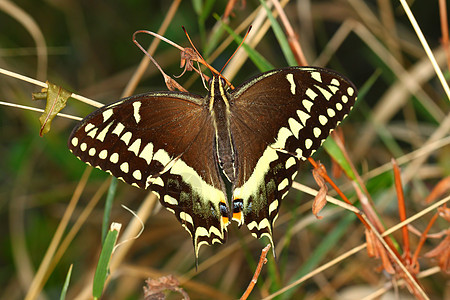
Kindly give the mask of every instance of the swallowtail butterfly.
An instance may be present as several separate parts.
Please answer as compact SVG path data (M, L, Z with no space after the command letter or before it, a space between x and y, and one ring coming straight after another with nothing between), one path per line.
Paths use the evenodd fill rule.
M300 163L313 154L329 134L348 115L356 100L357 91L352 83L334 71L315 67L289 67L260 74L232 90L228 90L224 80L218 76L213 76L209 83L209 93L204 97L188 93L171 91L147 93L126 98L100 108L84 118L71 134L68 144L70 150L80 159L88 164L101 169L134 186L144 189L150 189L157 194L162 205L172 212L192 237L196 259L202 244L225 243L227 236L227 225L234 219L239 225L246 224L252 235L258 238L266 235L273 244L272 235L274 223L277 217L281 201L287 194L297 173Z

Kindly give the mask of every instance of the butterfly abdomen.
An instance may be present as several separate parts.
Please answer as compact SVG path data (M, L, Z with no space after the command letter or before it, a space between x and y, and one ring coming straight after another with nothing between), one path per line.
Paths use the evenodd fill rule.
M220 169L230 183L234 183L236 176L235 154L230 127L230 114L229 99L224 87L225 82L218 77L214 77L212 80L210 94L210 111L215 129L215 140L217 159Z

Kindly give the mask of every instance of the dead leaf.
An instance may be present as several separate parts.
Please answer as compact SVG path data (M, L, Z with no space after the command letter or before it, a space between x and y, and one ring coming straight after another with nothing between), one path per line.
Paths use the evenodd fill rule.
M322 219L323 217L318 215L319 213L327 203L326 197L328 190L328 188L324 179L321 174L326 173L325 167L321 164L319 163L317 169L313 169L312 173L314 178L320 189L319 190L318 194L316 195L312 205L312 211L314 215L315 215L317 219Z
M384 270L390 274L395 274L395 270L384 247L371 230L365 229L365 233L367 246L367 249L369 257L380 258L382 262L382 266Z
M440 180L438 184L435 186L426 199L425 202L428 204L432 202L438 198L439 196L443 195L449 191L450 191L450 176L449 176Z
M448 222L450 222L450 207L449 209L446 205L442 205L444 206L438 208L439 216L441 217Z
M43 88L41 92L32 94L32 100L41 100L46 99L46 106L43 113L39 119L41 125L40 132L40 137L50 131L51 123L54 118L66 105L67 100L73 94L66 90L61 87L46 81L48 88Z
M153 279L149 278L145 281L146 285L144 288L144 300L161 300L165 299L164 291L170 290L181 293L186 300L190 299L187 293L183 289L179 287L179 281L172 275L166 275L168 276L163 276L157 279Z
M450 230L448 230L446 236L437 247L430 251L425 254L425 257L438 259L441 270L448 274L450 274Z
M198 55L193 48L186 47L181 53L180 69L181 68L185 67L184 68L183 74L186 71L190 71L194 70L193 61L201 61L201 59Z
M189 92L177 82L169 76L164 73L163 74L164 78L167 88L171 91L173 91L178 90L182 92L187 92L185 93Z

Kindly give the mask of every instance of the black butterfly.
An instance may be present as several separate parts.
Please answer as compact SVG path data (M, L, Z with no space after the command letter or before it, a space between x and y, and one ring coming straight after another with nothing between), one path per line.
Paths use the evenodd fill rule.
M232 218L240 225L245 223L254 237L267 236L273 244L272 229L277 217L281 201L287 194L297 173L300 162L312 155L330 133L348 114L356 101L357 91L352 83L334 71L315 67L289 67L259 74L233 90L228 90L224 80L215 75L210 81L209 94L204 97L188 93L171 91L150 93L133 96L103 107L90 114L73 130L68 143L70 150L82 161L99 168L136 187L150 189L159 196L161 204L174 214L192 237L196 259L202 244L223 243L227 237L227 226Z

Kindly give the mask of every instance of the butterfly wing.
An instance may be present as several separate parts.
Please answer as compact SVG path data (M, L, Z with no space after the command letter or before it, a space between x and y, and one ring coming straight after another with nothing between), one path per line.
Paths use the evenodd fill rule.
M151 188L159 197L161 204L171 211L192 236L196 258L201 245L226 241L226 226L228 222L228 210L225 200L225 189L217 165L214 149L214 131L209 113L202 97L175 92L161 92L133 96L103 107L89 115L73 130L68 143L70 150L82 161L107 172L131 185L144 189Z
M356 90L352 83L338 74L330 70L312 67L290 67L261 74L238 87L231 94L231 131L238 158L238 173L233 194L233 218L241 224L245 223L253 235L258 238L266 234L272 242L272 228L277 217L280 203L287 193L297 173L300 160L304 160L315 152L333 129L341 122L350 111L356 100Z

